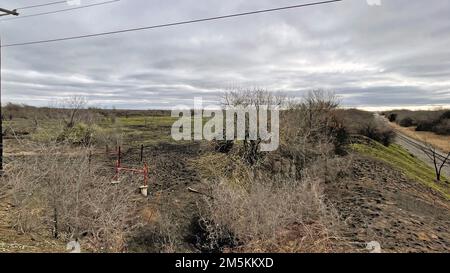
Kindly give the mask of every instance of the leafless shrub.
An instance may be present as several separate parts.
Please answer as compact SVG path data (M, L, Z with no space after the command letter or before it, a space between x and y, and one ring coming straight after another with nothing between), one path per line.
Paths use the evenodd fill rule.
M140 224L135 221L134 213L137 204L136 198L136 191L134 187L127 187L123 183L112 186L110 181L104 179L99 181L96 189L84 194L82 203L85 207L81 219L83 226L83 230L89 234L87 238L94 250L101 252L123 252L127 250L127 238Z
M239 89L228 91L223 93L221 101L223 107L232 106L242 106L244 107L249 106L253 106L257 107L262 106L274 107L281 107L285 105L287 101L287 97L283 94L269 91L263 89L255 88L253 89Z
M339 109L335 111L335 115L339 123L343 125L348 133L352 135L362 135L379 142L386 146L388 146L393 142L395 137L395 133L386 122L382 121L376 117L373 113L361 110L355 109ZM396 118L396 113L387 114L390 119Z
M92 250L117 252L125 249L125 237L136 226L131 220L131 216L137 203L133 201L133 195L137 186L130 183L124 183L115 186L111 185L109 178L102 176L100 167L91 161L88 156L89 150L85 148L71 149L67 147L55 145L50 146L44 145L35 149L37 155L15 160L8 165L3 182L10 188L11 198L14 208L11 217L15 228L22 232L37 232L52 236L66 241L72 238L80 238L86 234Z
M368 123L375 123L375 117L373 113L357 109L337 109L333 111L335 116L340 123L344 125L344 126L350 134L359 134L362 128Z
M140 214L142 218L143 226L135 231L130 239L129 244L133 252L158 253L174 253L179 251L179 244L184 240L177 220L170 212L169 208L166 208L164 204L169 204L170 200L163 200L166 201L159 206L150 206L143 209Z
M421 148L422 152L432 161L434 166L436 178L436 181L441 182L442 176L442 172L443 168L450 164L450 152L447 154L442 154L431 144L426 141L425 140L425 145Z
M254 107L258 112L262 106L267 106L269 110L275 108L281 108L287 103L286 97L282 94L259 89L238 89L223 93L221 101L224 108L231 106L234 107ZM242 155L244 160L251 165L253 165L258 162L261 156L260 150L261 138L251 140L249 137L249 126L247 121L245 128L245 138L243 141ZM225 147L228 148L233 145L228 141L220 143L221 148Z
M378 142L382 143L384 146L388 146L393 143L395 137L395 133L392 129L387 126L379 125L381 124L376 124L373 122L368 122L360 126L362 127L361 128L359 132L359 134L360 134Z
M202 216L203 227L207 232L206 247L213 250L218 248L222 251L228 247L233 251L268 252L312 252L329 250L330 238L330 228L335 219L324 202L320 179L308 177L300 181L296 180L276 180L259 177L250 183L248 188L244 187L237 181L220 180L212 185L211 198L206 198L207 207ZM315 229L314 233L306 232ZM290 249L286 246L295 246Z
M124 133L121 129L120 127L115 126L111 129L104 129L97 126L95 129L95 132L93 136L93 142L97 145L102 145L102 146L106 145L109 147L116 147L121 146L123 145Z
M322 189L323 183L332 183L348 175L350 163L349 156L343 158L338 151L347 144L348 131L336 116L339 101L333 93L318 90L310 92L302 101L290 101L282 112L280 128L281 149L268 155L257 166L238 166L227 162L227 160L207 160L221 163L211 164L210 173L223 178L212 184L211 195L205 198L206 205L201 212L200 226L204 232L199 235L199 244L202 250L207 251L283 252L326 252L333 251L333 232L338 219L334 209L325 203ZM245 99L234 94L226 101L230 104L248 105ZM228 167L221 167L222 163Z
M162 212L158 220L153 227L154 234L156 235L154 242L153 240L154 246L158 247L160 253L174 253L178 251L178 243L184 239L180 237L180 232L179 227L176 220L169 216L167 212Z
M318 90L312 91L301 101L294 105L291 104L291 108L284 112L281 121L280 129L281 147L283 151L286 155L294 160L296 165L300 168L299 171L319 157L334 155L337 145L343 144L337 142L337 136L341 133L338 133L341 127L338 120L335 118L334 113L338 104L338 100L333 93ZM346 141L339 138L342 143Z
M53 108L57 111L58 117L64 124L68 128L72 128L80 119L80 114L87 104L87 99L82 96L74 96L54 101L51 106Z

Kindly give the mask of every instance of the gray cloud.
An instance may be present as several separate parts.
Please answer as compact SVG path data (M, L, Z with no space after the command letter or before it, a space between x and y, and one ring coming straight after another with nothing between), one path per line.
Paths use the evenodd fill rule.
M86 95L93 106L125 108L168 108L175 105L190 103L193 97L200 96L207 101L214 101L221 90L232 87L259 87L301 96L307 89L320 88L334 90L342 97L344 105L354 107L442 105L450 105L450 19L450 3L446 0L424 1L384 0L381 7L369 7L365 0L347 0L339 3L276 13L96 38L21 47L3 48L3 102L16 102L34 105L46 105L58 98L73 95ZM3 43L10 43L99 32L132 27L149 25L301 3L308 1L266 0L251 1L237 0L224 1L214 0L123 0L114 4L71 12L18 20L0 22ZM18 6L27 5L28 0L14 2ZM96 2L84 0L86 4Z

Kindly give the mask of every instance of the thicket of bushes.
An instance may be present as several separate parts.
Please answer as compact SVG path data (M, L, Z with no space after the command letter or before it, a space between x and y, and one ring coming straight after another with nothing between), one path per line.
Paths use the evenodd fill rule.
M121 142L122 136L122 131L118 128L103 128L94 124L87 124L83 122L79 122L71 128L62 125L51 128L46 128L38 127L35 131L30 134L30 139L35 142L40 143L44 143L51 144L49 143L68 144L78 146L99 145L99 146L116 144Z
M48 119L52 119L64 113L70 112L69 107L63 102L59 102L52 107L37 107L21 104L9 103L2 107L2 120L21 119L37 119L41 120ZM81 115L94 115L100 118L108 118L112 116L119 117L128 117L151 116L166 116L170 115L170 111L166 110L133 110L111 109L104 109L92 107L84 107L84 109L80 109Z
M66 242L77 239L82 239L82 249L98 252L119 252L126 251L126 237L140 224L134 216L137 203L133 201L137 188L130 183L122 183L119 188L111 185L110 178L101 175L101 166L88 160L89 148L81 148L67 153L68 147L55 144L51 145L41 145L32 149L37 152L39 156L32 156L11 161L7 166L5 173L0 180L0 188L10 194L10 199L14 208L11 212L12 226L22 233L36 233L60 239Z
M384 146L388 146L393 143L395 137L395 133L392 129L380 127L378 127L372 123L368 123L370 124L363 125L360 130L359 132L360 134L378 142L382 143Z
M321 177L306 177L300 180L290 178L276 179L262 175L254 177L248 177L249 181L235 181L231 184L229 180L224 179L216 181L212 186L211 198L205 198L206 206L201 213L200 224L205 233L203 240L199 242L201 248L207 251L222 251L226 248L232 248L247 252L332 252L332 243L331 239L334 226L337 222L337 216L331 207L327 206L321 185L323 182Z
M398 110L382 113L392 122L397 122L400 126L405 127L411 127L415 126L417 131L427 131L436 133L442 135L450 135L450 110L428 111L418 111Z
M343 156L349 137L347 129L336 117L338 102L335 97L328 93L319 90L311 93L301 101L289 104L281 114L280 121L280 147L277 151L269 153L258 153L254 161L249 161L247 156L242 157L243 150L240 146L245 144L237 142L226 155L216 151L208 157L199 159L198 164L207 170L202 170L209 179L210 191L205 198L205 206L201 209L199 223L200 235L196 244L204 251L222 251L226 250L250 252L331 252L335 249L332 238L336 236L335 229L339 222L339 217L331 207L327 205L323 190L325 183L335 183L346 177L345 173L351 163L349 156ZM257 97L262 98L267 93L258 93Z
M373 113L361 110L355 109L340 109L336 111L336 115L338 119L342 123L349 134L354 135L362 135L371 139L379 142L388 147L394 141L395 135L394 131L383 123L377 122L374 117Z
M408 117L406 117L399 121L399 125L403 127L409 127L413 126L417 124L412 118Z

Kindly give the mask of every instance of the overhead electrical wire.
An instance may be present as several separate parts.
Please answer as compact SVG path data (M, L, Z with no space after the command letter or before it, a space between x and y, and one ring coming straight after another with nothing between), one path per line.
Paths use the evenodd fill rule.
M285 10L294 9L333 3L345 1L343 0L331 0L329 1L325 1L309 3L302 4L268 9L245 12L213 17L176 22L156 25L141 27L124 29L120 30L83 35L66 37L43 40L25 42L8 44L3 45L2 47L15 47L20 46L40 44L56 42L72 40L96 37L117 34L138 31L169 27L211 21L251 15Z
M46 3L33 5L17 8L16 9L16 10L20 10L36 8L41 7L55 5L66 3L67 3L67 0L65 1L58 1Z
M121 0L110 0L112 1L108 1L97 3L86 5L78 6L76 7L63 9L52 11L38 13L26 15L23 15L6 19L0 20L0 22L7 21L23 19L27 18L40 16L54 14L58 13L71 11L76 10L98 6L102 5L111 4L115 2L119 2Z

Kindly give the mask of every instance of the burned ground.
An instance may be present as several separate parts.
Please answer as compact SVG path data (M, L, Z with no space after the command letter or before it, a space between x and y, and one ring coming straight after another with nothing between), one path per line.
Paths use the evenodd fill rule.
M353 251L361 250L365 243L372 241L378 241L385 252L448 252L450 248L450 237L448 233L448 227L450 223L450 213L448 201L438 193L419 183L411 180L401 173L382 162L366 157L357 156L354 160L351 170L351 177L339 183L329 183L326 187L327 198L336 207L340 214L342 222L341 233L346 242L353 246Z
M144 161L148 162L150 169L150 177L149 186L150 196L143 204L143 213L156 213L159 222L163 216L172 229L163 231L154 229L154 218L148 222L130 238L130 250L141 252L159 252L164 250L161 242L168 239L167 236L172 236L173 244L171 251L199 251L192 243L194 238L202 231L196 230L196 226L198 217L198 206L202 201L202 196L197 193L191 192L187 189L205 190L205 185L201 183L199 174L191 162L200 156L201 148L199 143L177 144L162 143L152 146L146 146L144 149ZM123 163L134 165L139 164L140 158L140 153L139 149L131 149L124 153Z

